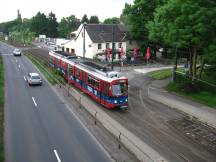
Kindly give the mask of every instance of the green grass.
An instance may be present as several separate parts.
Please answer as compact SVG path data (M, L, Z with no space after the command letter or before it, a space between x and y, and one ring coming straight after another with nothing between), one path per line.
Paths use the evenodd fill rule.
M1 54L0 57L0 161L4 162L2 161L4 161L4 149L3 134L4 130L3 132L4 129L3 124L4 116L3 111L4 113L4 75L3 62Z
M192 92L188 93L184 92L182 88L181 89L182 85L183 84L175 83L177 82L172 82L167 85L167 89L170 91L175 92L190 99L198 102L208 106L216 109L216 93L205 91Z
M64 84L65 82L66 84L66 80L60 75L58 71L54 70L52 70L48 67L46 62L45 61L41 61L40 59L40 62L30 54L25 54L31 61L43 74L49 82L53 85L57 84L57 80Z
M166 79L172 76L173 71L172 67L171 69L167 69L155 71L151 72L147 74L150 78L151 77L156 80L161 80ZM185 69L181 68L178 68L178 71L182 71Z

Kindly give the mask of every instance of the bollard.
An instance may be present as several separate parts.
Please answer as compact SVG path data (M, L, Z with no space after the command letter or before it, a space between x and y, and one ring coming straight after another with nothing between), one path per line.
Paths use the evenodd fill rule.
M68 95L69 97L69 92L70 88L68 84Z
M97 124L96 120L97 110L94 116L95 116L95 119L94 124L96 125Z
M119 140L118 148L121 149L120 141L121 139L121 134L122 136L121 131L118 138Z
M120 143L119 142L118 147L120 151L121 147Z
M82 105L81 104L81 94L80 96L79 101L80 105L79 107L80 109Z

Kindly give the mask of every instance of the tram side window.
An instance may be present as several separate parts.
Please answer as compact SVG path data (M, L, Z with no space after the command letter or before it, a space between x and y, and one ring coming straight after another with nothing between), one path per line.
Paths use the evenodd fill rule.
M56 64L59 65L60 64L60 60L58 59L56 59Z
M102 82L102 90L105 96L109 96L109 84L105 82Z
M109 89L110 85L108 84L106 84L106 95L109 96Z
M66 62L62 61L62 67L66 66L65 65L65 63Z
M69 75L73 75L73 66L69 66Z
M83 70L82 75L82 81L85 82L86 82L85 75L86 74Z
M99 81L97 79L93 79L93 86L98 89L99 87Z
M88 84L92 85L92 78L89 74L88 77Z
M80 78L81 70L79 69L77 69L77 78Z

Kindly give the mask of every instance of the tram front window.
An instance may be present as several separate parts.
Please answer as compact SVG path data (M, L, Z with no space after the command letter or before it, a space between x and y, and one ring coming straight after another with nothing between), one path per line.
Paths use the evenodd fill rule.
M123 83L119 84L112 85L112 92L113 96L117 96L126 95L127 93L127 84Z

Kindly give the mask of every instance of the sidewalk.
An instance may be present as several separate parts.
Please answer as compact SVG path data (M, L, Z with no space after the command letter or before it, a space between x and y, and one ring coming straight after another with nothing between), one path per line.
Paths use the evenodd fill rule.
M190 100L178 95L174 93L171 93L165 90L161 87L159 86L165 86L166 84L165 82L161 81L156 81L152 83L152 84L148 89L148 96L153 100L157 101L166 105L172 108L178 109L178 110L182 111L190 116L197 118L197 120L198 120L207 124L215 128L216 128L216 109L214 109L196 102ZM158 83L161 82L161 85Z

